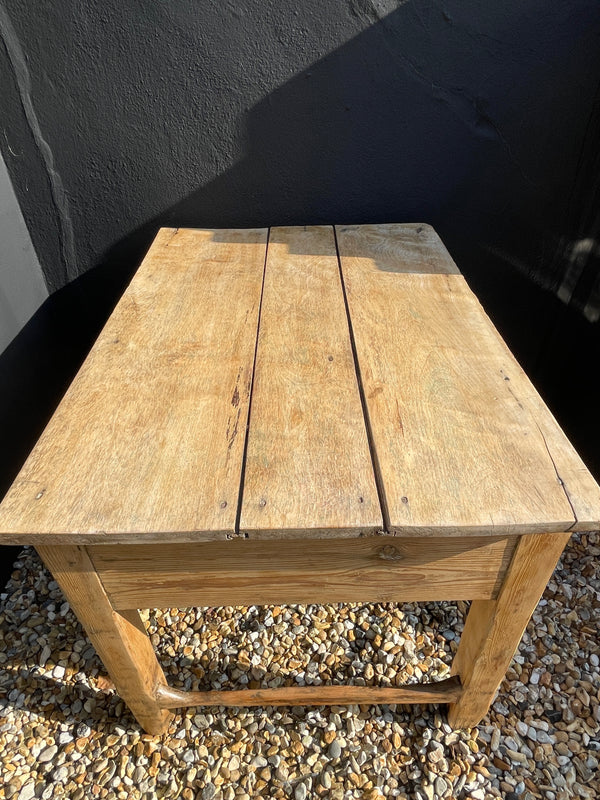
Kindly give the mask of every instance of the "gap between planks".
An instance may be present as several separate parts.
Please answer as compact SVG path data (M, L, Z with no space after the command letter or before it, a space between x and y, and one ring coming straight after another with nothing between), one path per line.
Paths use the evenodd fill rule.
M246 465L253 396L260 328L261 323L265 281L267 262L271 232L271 228L268 227L262 276L261 289L258 310L252 372L250 382L248 405L248 410L245 433L240 472L240 482L238 496L238 503L234 528L236 535L245 538L249 537L247 533L240 534L240 523L242 511Z
M384 532L389 533L391 527L389 513L377 451L375 447L371 422L368 409L354 335L341 260L336 226L334 224L333 231L339 273L351 347L355 372L362 409L371 459L376 488L382 514Z

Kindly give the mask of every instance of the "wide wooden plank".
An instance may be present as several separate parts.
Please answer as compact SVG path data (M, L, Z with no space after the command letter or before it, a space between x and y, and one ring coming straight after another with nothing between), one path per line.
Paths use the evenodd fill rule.
M332 227L272 228L269 240L247 450L240 529L253 537L274 535L280 537L292 534L350 536L381 528L382 520L358 389Z
M307 543L305 539L289 539L277 542L238 539L230 542L207 542L169 545L97 546L87 549L114 608L297 603L369 602L490 599L496 596L514 549L516 538L467 537L401 538L371 536L351 539L320 539Z
M504 350L508 363L504 370L505 378L511 381L511 389L515 399L530 411L534 416L556 471L557 477L567 496L576 520L575 524L570 527L570 531L585 531L600 529L600 487L594 478L529 379L520 366L512 357L508 347L489 319L489 330L496 336L499 347Z
M384 498L384 509L390 531L401 535L430 534L499 534L565 531L575 524L575 518L540 429L555 425L542 404L528 405L532 388L494 329L433 230L427 225L340 226L336 229L353 333Z
M162 229L0 508L0 542L55 543L94 541L185 540L231 536L235 528L267 237L267 230L223 231Z

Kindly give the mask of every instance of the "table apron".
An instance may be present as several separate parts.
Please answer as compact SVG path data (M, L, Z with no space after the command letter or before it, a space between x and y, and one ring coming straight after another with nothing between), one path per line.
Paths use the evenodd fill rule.
M179 544L104 545L87 546L87 551L114 609L297 603L381 602L415 602L453 600L496 599L519 537L452 537L398 538L372 536L350 539L255 541L247 539Z

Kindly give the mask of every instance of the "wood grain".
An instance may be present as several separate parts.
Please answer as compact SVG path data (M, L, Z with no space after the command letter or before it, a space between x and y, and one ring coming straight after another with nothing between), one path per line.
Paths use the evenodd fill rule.
M486 318L491 334L495 336L499 347L505 353L504 380L510 381L511 391L516 401L529 411L538 428L556 472L557 478L567 497L576 521L568 530L573 531L585 531L600 529L600 487L565 434L524 371L512 355L508 347L490 320Z
M356 378L332 227L274 228L270 232L259 333L241 513L240 530L254 537L309 535L351 536L381 528L382 520Z
M449 723L455 727L469 727L478 724L487 711L504 676L529 620L550 578L560 556L570 537L570 533L521 536L497 600L477 601L472 603L452 667L452 673L460 676L463 690L460 700L449 709Z
M461 695L460 681L456 676L436 683L409 685L395 688L346 685L295 686L275 688L196 692L180 691L166 686L157 688L158 703L164 708L177 708L193 706L215 706L234 707L267 706L340 705L359 704L420 704L457 702Z
M445 537L434 539L398 539L376 536L356 539L289 540L279 542L244 540L177 545L95 546L88 551L115 608L145 607L236 605L283 603L313 603L451 600L495 597L513 552L515 540L484 537Z
M351 320L390 531L400 535L492 535L563 531L575 524L573 511L561 484L540 429L554 424L544 407L529 408L523 400L531 390L512 355L503 346L471 291L429 226L341 226L336 229Z
M119 694L127 704L138 721L148 733L161 734L168 726L172 715L158 705L155 694L157 687L166 683L166 678L158 662L142 621L137 610L116 612L111 605L99 579L83 547L65 546L38 547L38 553L57 582L109 673Z
M214 538L234 534L267 236L266 230L214 231L162 229L0 508L0 542L50 543Z

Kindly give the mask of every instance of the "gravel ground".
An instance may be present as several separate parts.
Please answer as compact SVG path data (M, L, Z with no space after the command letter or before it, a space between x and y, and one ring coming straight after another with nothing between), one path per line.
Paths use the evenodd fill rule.
M598 625L600 618L600 534L575 534L535 613L490 713L476 729L452 732L442 712L432 707L365 706L277 709L191 709L176 715L168 733L158 738L142 734L107 680L102 666L60 592L31 549L23 549L0 604L0 767L5 777L0 798L88 798L209 800L260 797L289 798L467 798L546 799L595 798L600 795L600 683ZM393 685L447 674L467 610L467 603L431 603L175 609L143 613L170 683L187 689L349 681L359 684Z

